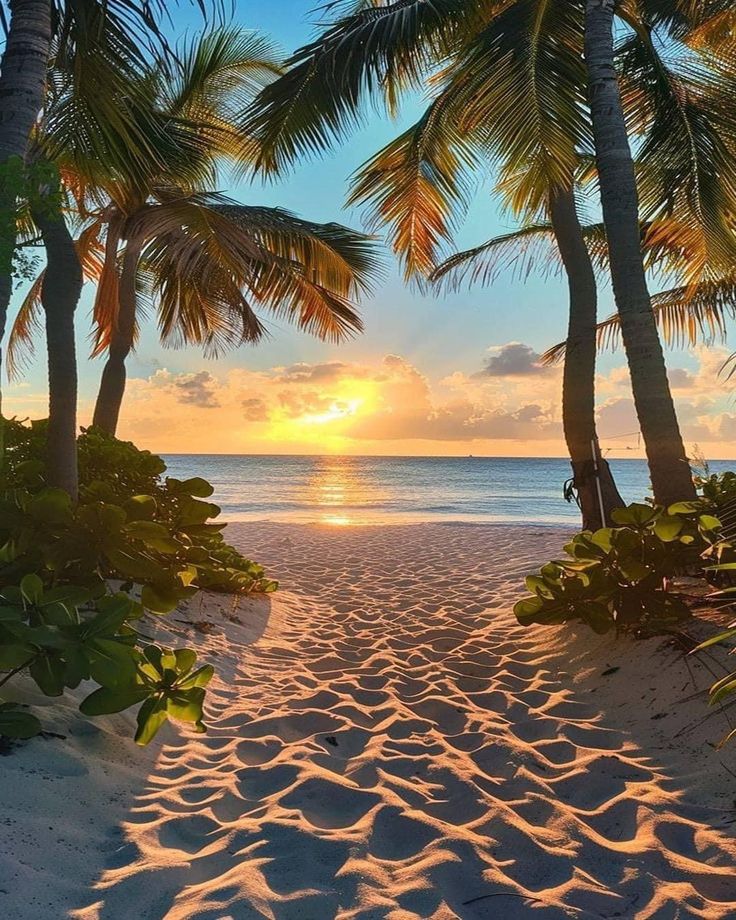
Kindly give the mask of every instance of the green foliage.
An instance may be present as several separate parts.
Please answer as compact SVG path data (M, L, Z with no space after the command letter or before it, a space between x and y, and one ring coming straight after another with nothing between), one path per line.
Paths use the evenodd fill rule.
M0 164L0 269L17 277L21 280L27 280L34 267L34 262L18 251L17 244L17 224L23 212L32 207L37 213L58 215L62 202L62 195L58 170L55 165L41 159L27 164L20 157L12 156Z
M11 703L5 702L0 704L0 736L16 740L24 740L33 737L41 732L41 723L34 715L16 707Z
M702 472L694 477L695 484L704 501L713 514L717 514L727 506L736 502L736 472L730 471L719 473L710 473L707 466Z
M667 509L641 504L633 504L612 513L616 526L577 534L564 548L568 558L551 562L542 567L539 574L527 577L526 584L531 594L517 603L513 611L521 624L556 624L579 619L600 634L613 628L624 631L662 632L690 613L682 599L667 590L667 583L673 576L703 568L703 555L718 545L720 521L704 512L700 502L674 504Z
M709 700L711 706L721 702L728 696L736 694L736 669L715 682L710 689ZM694 649L693 654L715 645L726 643L730 640L736 638L736 622L733 622L726 631L714 636L703 642ZM722 741L721 746L736 737L736 729L732 729ZM736 653L736 648L731 647L730 654Z
M138 654L134 681L120 685L102 686L83 701L80 708L83 713L92 716L122 711L139 702L143 703L138 713L138 728L135 739L138 744L146 745L169 717L193 724L197 732L205 732L202 709L205 696L205 688L215 672L211 664L194 668L198 655L191 649L163 649L149 644Z
M266 578L262 568L239 554L221 535L225 525L212 522L221 510L209 501L213 487L199 476L184 481L163 476L167 468L161 458L91 428L79 438L80 502L74 507L67 492L46 486L44 460L46 424L6 422L6 453L0 481L0 671L7 672L0 683L25 670L45 695L57 696L89 679L99 686L80 705L88 716L117 711L139 704L137 743L148 743L168 718L190 723L203 732L202 709L206 685L214 672L210 666L195 668L196 654L192 649L163 650L147 643L137 629L143 613L166 614L202 588L240 594L273 591L277 584ZM39 732L41 727L36 717L8 703L0 704L0 735L23 739ZM121 590L111 593L110 582L122 581Z

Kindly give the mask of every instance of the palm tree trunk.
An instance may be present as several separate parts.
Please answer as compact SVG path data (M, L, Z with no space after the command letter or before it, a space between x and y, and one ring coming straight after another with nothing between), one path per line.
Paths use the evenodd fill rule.
M107 361L104 368L94 412L93 425L115 436L126 383L126 371L125 362L133 346L136 314L136 287L138 264L144 240L137 237L128 239L123 257L119 287L119 306L117 320L112 334Z
M564 432L573 470L573 482L579 499L584 529L596 530L611 524L610 512L624 504L614 482L608 463L598 456L595 417L595 390L597 291L596 278L577 213L572 185L551 192L549 204L551 220L560 254L567 275L569 294L569 320L563 379L562 411Z
M694 498L695 492L668 382L664 357L652 310L641 251L636 181L613 56L613 19L616 0L586 0L585 37L585 57L588 74L589 93L604 221L608 241L613 288L630 372L635 405L646 450L655 500L662 505Z
M51 0L9 0L10 20L5 48L0 65L0 344L4 337L8 310L12 294L12 263L16 240L15 204L18 193L11 174L11 159L24 159L32 128L43 105L46 76L51 44ZM2 454L2 426L0 426L0 461Z
M77 441L77 371L75 345L74 316L83 285L82 268L74 242L62 213L54 214L34 213L34 221L40 230L46 251L47 261L41 293L41 300L45 315L48 361L49 399L49 421L47 441L47 478L50 485L66 490L76 503L78 496Z
M13 156L24 158L31 131L43 104L51 40L51 3L47 0L9 0L10 18L7 40L0 67L0 163Z

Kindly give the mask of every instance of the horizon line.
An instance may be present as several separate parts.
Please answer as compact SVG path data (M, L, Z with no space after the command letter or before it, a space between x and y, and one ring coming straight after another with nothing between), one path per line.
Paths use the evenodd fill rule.
M259 457L302 458L321 457L371 459L479 459L506 460L563 460L570 462L569 457L565 455L533 456L504 455L466 454L430 454L375 454L309 453L249 452L238 453L223 452L150 451L161 456L177 456L200 457L212 456L235 457ZM646 457L616 457L603 459L618 461L635 461L646 462ZM713 462L731 462L731 458L718 458Z

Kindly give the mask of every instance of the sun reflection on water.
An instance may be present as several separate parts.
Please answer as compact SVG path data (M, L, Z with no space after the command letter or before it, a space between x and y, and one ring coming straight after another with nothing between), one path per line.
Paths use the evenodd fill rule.
M365 523L368 518L368 509L380 500L382 493L361 468L357 458L341 456L322 457L306 483L304 500L316 510L318 519L323 523L334 526L346 526Z

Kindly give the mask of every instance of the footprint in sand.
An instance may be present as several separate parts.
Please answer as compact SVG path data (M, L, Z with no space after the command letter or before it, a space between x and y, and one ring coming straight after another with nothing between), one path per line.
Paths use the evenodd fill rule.
M259 859L268 860L261 868L271 890L283 895L289 895L304 889L306 879L310 889L334 889L335 877L349 857L350 849L346 842L317 835L310 829L285 822L266 821L261 827L262 842L253 853Z
M459 734L466 725L467 717L462 707L458 704L449 703L437 697L430 697L412 706L413 711L419 716L432 722L445 734L452 735Z
M253 801L260 801L286 789L294 782L299 774L299 770L296 765L288 764L278 764L268 767L248 767L237 771L236 775L238 788L242 795Z
M220 824L205 815L194 815L190 816L166 820L160 827L158 835L159 842L162 846L183 851L190 854L197 853L213 841L213 835L220 830Z
M333 716L313 710L266 717L261 719L256 719L245 725L241 732L244 737L255 738L273 735L285 742L291 742L300 741L315 734L328 732L339 727L341 722Z
M370 853L378 859L395 861L408 859L423 851L431 842L441 836L441 832L432 826L405 814L399 808L392 806L383 806L375 814L368 846Z
M247 766L263 764L273 760L282 748L283 745L279 738L268 738L258 741L243 741L238 743L236 750L236 755L240 762Z
M338 784L320 777L314 777L305 780L295 786L282 798L280 803L283 808L300 810L310 825L321 828L341 828L356 824L380 799L377 794Z

